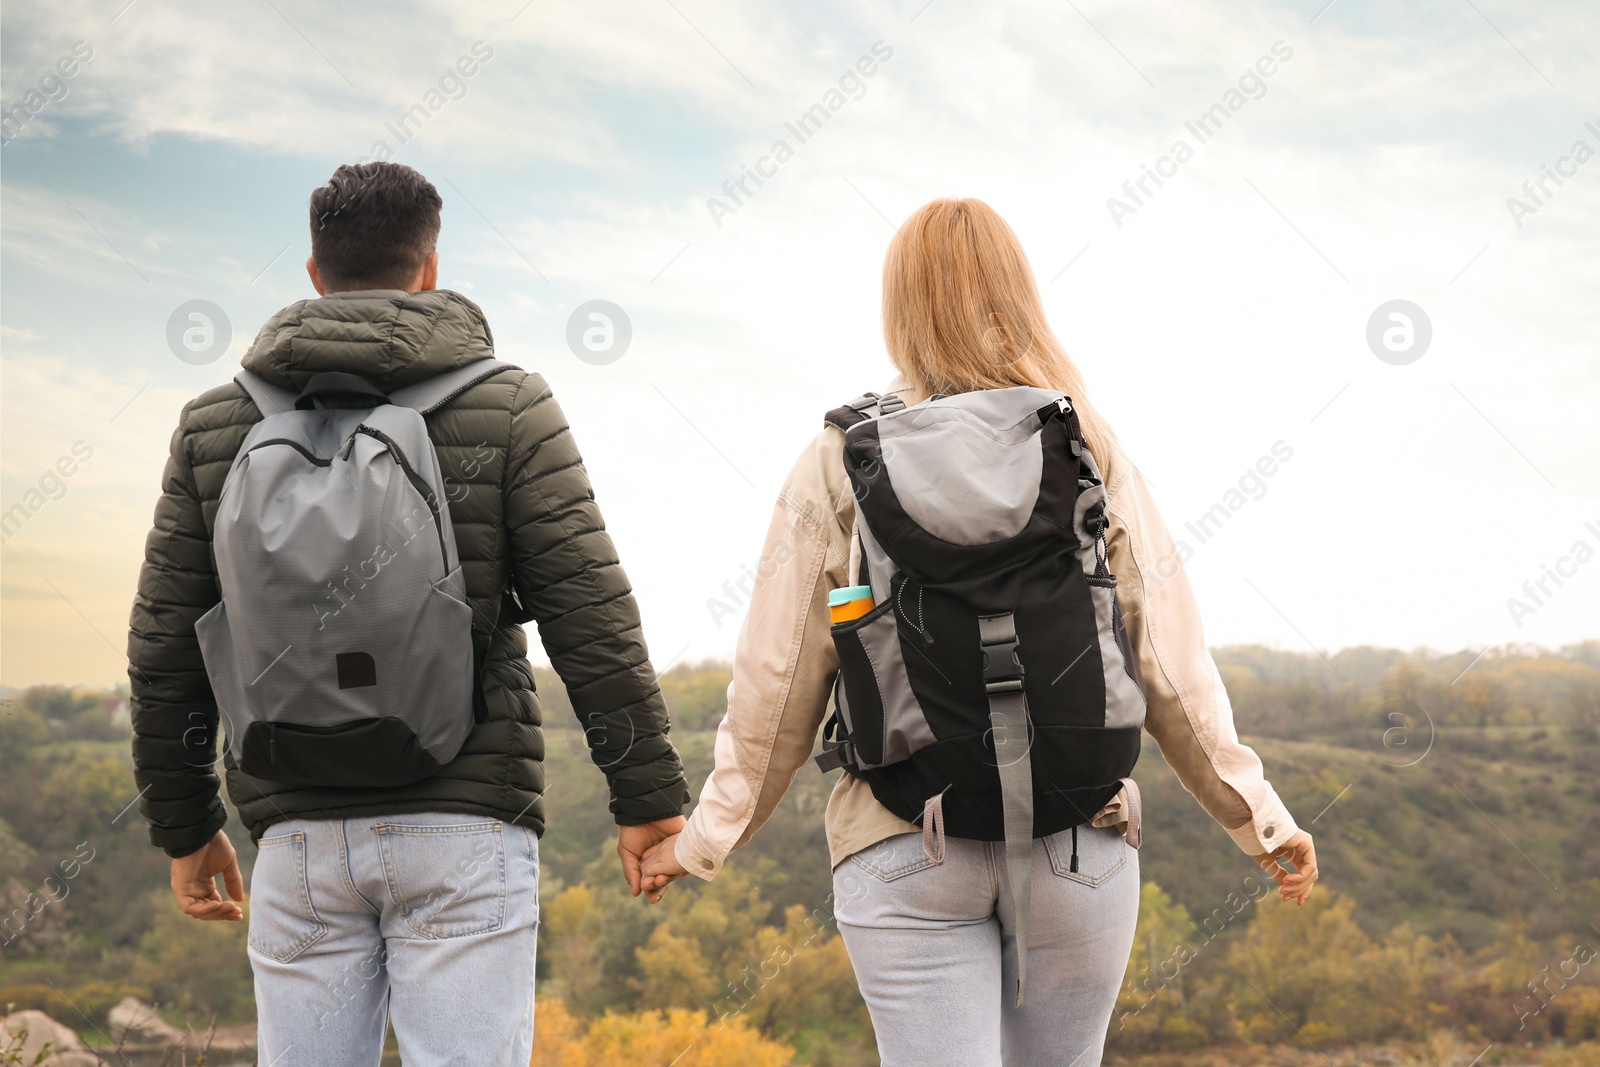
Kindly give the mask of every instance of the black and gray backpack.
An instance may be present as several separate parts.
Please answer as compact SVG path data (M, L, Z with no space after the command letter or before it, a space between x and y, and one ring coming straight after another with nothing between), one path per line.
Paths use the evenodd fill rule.
M386 395L361 377L341 372L317 373L298 395L246 371L235 377L264 414L240 446L221 492L212 545L222 600L195 623L205 665L226 731L227 751L241 772L291 787L373 787L409 784L434 772L457 755L480 710L469 606L448 508L446 486L423 417L510 364L490 359L475 362ZM367 397L366 408L324 408L321 396Z
M940 396L909 408L898 397L867 394L826 416L845 436L845 462L854 492L861 552L860 585L870 585L875 606L865 616L831 627L841 666L819 763L825 771L838 766L869 783L876 798L898 816L957 837L1004 842L1018 925L1020 1003L1033 840L1085 823L1125 785L1131 786L1146 709L1142 675L1123 623L1106 557L1107 493L1069 398L1051 390L1017 387Z

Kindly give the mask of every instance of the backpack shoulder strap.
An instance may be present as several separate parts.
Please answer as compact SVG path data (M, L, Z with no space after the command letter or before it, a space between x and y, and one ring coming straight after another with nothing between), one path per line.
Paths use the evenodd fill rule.
M896 395L881 396L869 391L838 408L829 411L825 417L825 423L846 431L857 424L904 409L907 405Z
M244 389L261 412L264 418L287 411L294 411L297 395L293 390L274 384L247 370L241 370L233 380Z
M516 368L514 364L491 358L474 362L429 378L421 382L394 391L389 394L389 403L413 409L424 415L431 413L457 397L467 389L503 371Z

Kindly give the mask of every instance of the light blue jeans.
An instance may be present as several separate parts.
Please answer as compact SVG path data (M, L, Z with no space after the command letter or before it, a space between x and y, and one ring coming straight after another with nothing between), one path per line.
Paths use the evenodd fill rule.
M834 868L835 916L873 1021L882 1067L1092 1067L1100 1063L1105 1037L1132 946L1139 903L1138 853L1115 830L1078 827L1077 870L1073 871L1071 830L1034 842L1026 1001L1015 1007L1015 939L1003 844L947 838L944 863L936 866L925 852L921 833L898 834L852 855Z
M295 819L272 826L261 840L250 886L249 955L254 973L258 1018L258 1063L265 1067L377 1067L390 1015L406 1067L527 1067L533 1038L538 870L538 837L529 829L474 814L425 813L342 819Z

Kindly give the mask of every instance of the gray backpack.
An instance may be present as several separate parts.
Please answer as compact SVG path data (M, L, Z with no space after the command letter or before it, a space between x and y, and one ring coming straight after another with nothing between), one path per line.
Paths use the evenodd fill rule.
M221 493L212 544L222 600L196 622L196 631L234 765L245 774L293 787L378 787L408 784L430 775L456 756L475 720L476 673L468 599L448 509L446 487L423 417L511 364L491 359L473 363L386 395L360 376L338 372L316 374L299 395L244 370L235 378L264 414L240 446ZM371 397L369 409L324 408L318 398L330 394Z

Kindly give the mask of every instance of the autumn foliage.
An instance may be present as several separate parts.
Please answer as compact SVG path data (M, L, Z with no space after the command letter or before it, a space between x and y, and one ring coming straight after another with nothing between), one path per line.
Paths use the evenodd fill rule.
M795 1051L785 1044L763 1037L740 1018L711 1022L705 1012L680 1009L626 1013L607 1013L587 1024L571 1014L560 999L544 998L538 1002L535 1048L531 1067L636 1067L641 1064L671 1064L675 1067L790 1067Z

